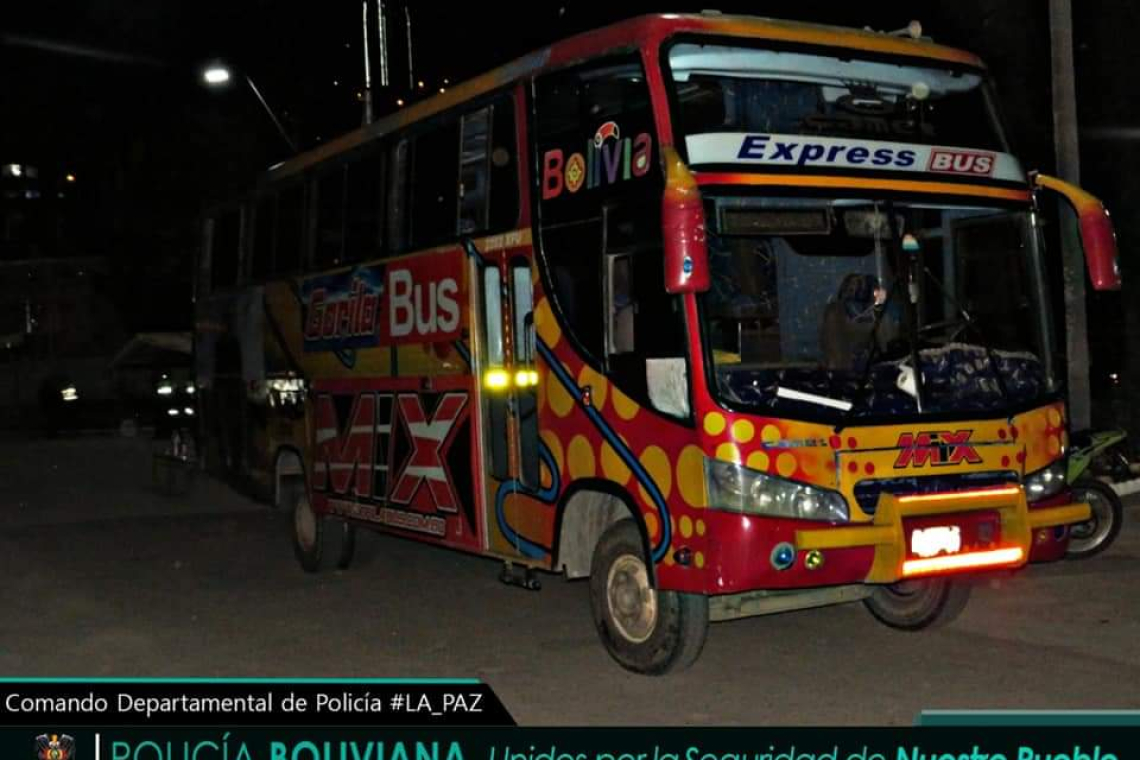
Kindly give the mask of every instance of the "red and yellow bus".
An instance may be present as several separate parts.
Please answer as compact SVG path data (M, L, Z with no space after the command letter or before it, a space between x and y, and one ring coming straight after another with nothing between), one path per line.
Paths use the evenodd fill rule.
M1119 287L1113 232L1102 204L1074 187L1024 171L1006 145L985 66L973 55L913 38L762 19L706 14L643 16L565 40L272 168L246 203L210 216L199 286L196 357L206 461L256 487L294 514L296 555L306 570L350 562L356 528L366 527L499 559L535 587L535 569L590 578L592 614L607 651L626 669L658 674L694 661L712 621L860 600L885 624L911 630L948 618L965 602L970 575L1063 556L1070 526L1088 518L1088 505L1071 502L1064 480L1067 435L1037 198L1047 190L1074 206L1094 287Z

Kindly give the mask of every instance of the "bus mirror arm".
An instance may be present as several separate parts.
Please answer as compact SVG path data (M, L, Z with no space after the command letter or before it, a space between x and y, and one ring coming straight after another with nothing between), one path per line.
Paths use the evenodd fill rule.
M1055 177L1034 172L1030 176L1035 191L1048 190L1058 195L1073 209L1078 221L1081 244L1090 280L1095 290L1102 291L1119 290L1123 284L1119 267L1118 248L1114 227L1108 211L1100 200L1078 187Z

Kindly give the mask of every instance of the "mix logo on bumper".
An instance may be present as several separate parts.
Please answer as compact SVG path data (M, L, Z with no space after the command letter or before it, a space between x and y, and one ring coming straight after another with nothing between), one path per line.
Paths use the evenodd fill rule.
M1016 159L1008 154L948 147L915 145L876 141L773 134L714 133L691 135L685 139L690 161L693 166L708 165L739 164L802 169L871 170L922 173L1025 182L1025 175Z

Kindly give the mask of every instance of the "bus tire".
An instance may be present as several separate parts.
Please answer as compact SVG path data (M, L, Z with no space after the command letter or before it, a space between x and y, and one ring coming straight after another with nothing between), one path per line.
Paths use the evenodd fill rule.
M965 581L946 578L931 578L927 579L903 581L889 586L879 586L864 600L864 604L874 617L887 626L900 630L915 631L948 624L958 617L967 604L972 587Z
M705 643L708 626L708 601L706 596L656 590L651 583L641 534L632 518L614 523L601 537L593 555L590 582L592 615L601 640L610 656L625 669L641 674L660 675L688 667L697 659Z
M1093 517L1088 521L1070 527L1069 542L1066 557L1073 559L1085 559L1101 553L1115 541L1120 531L1123 519L1123 502L1110 485L1092 478L1083 478L1075 481L1071 486L1073 501L1090 503Z
M293 496L293 539L294 553L298 562L306 572L315 573L322 569L330 558L335 558L337 569L346 569L352 561L355 549L355 528L344 521L333 517L318 515L311 506L307 493L302 489L298 489Z

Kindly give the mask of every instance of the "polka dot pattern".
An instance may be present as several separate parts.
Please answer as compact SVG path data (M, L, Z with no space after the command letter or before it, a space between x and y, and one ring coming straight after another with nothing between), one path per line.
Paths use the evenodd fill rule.
M593 478L596 474L596 462L594 450L589 441L584 435L577 435L572 439L568 448L568 466L571 477L575 479L586 478Z

